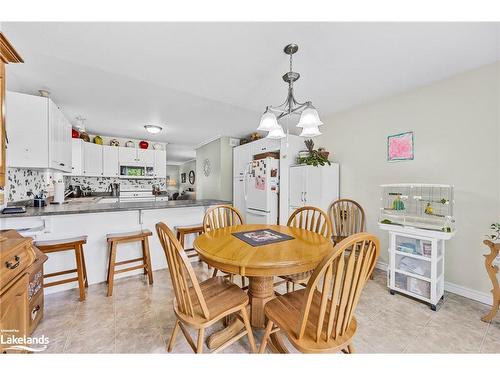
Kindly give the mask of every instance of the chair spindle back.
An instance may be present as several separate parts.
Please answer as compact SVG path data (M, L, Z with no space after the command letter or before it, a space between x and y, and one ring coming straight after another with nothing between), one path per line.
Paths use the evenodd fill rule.
M295 210L290 216L287 223L287 226L305 229L319 234L329 239L332 234L332 226L331 222L326 213L322 210L318 208L310 206L305 206Z
M184 250L169 227L164 223L161 222L156 224L156 228L159 239L165 253L177 303L178 308L180 312L190 317L194 317L199 314L208 320L209 318L209 311L202 293L197 279L193 269Z
M302 307L297 336L302 338L306 330L307 325L311 324L316 327L316 343L322 340L327 342L332 339L339 339L348 330L363 288L374 267L380 251L380 244L378 238L368 233L360 233L347 238L336 245L330 254L325 257L315 270L306 287L304 303ZM313 297L317 292L320 299L319 313L317 317L310 314Z
M333 236L347 237L351 235L365 231L365 214L363 209L360 204L355 201L348 199L339 199L331 204L328 210L328 213L333 226Z
M209 208L206 212L203 221L203 228L204 232L235 225L243 225L244 223L241 213L235 208L229 205L219 205Z

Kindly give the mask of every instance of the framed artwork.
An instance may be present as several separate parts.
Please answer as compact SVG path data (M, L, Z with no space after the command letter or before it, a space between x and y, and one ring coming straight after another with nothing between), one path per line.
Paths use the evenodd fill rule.
M412 131L408 132L387 136L387 160L389 161L414 160L414 135Z
M186 173L182 173L181 176L181 183L186 183Z

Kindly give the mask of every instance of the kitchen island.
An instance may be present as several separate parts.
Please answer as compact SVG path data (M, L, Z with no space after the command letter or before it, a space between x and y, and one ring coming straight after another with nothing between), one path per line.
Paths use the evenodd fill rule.
M37 240L45 240L60 239L87 235L88 239L84 249L89 284L104 282L106 278L109 251L107 247L106 235L112 233L128 232L147 229L152 231L153 235L150 239L150 248L153 270L166 268L166 259L156 234L155 224L160 221L164 222L172 229L177 226L184 226L200 224L208 207L219 204L227 204L228 202L216 200L190 200L168 201L99 203L96 199L88 197L88 201L81 199L76 203L67 203L59 205L51 205L39 208L27 207L26 213L0 215L0 229L15 229L25 236L30 236ZM74 254L69 251L50 254L49 259L45 265L45 273L57 272L63 269L74 268L75 260ZM117 261L136 258L140 256L142 250L137 242L122 245L118 250ZM52 293L58 291L77 287L76 282L48 288L45 293ZM186 246L191 246L192 238L187 238ZM125 277L134 274L130 272L122 275ZM136 270L137 275L143 270Z

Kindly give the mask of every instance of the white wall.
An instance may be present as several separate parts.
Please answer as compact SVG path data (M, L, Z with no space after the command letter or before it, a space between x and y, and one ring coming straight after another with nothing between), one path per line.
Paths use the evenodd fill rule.
M180 165L178 170L179 170L178 178L179 190L182 192L189 188L193 188L196 192L196 187L198 180L198 173L196 173L196 161L193 160L186 163ZM194 184L190 184L189 179L189 173L191 170L195 171L195 182ZM186 174L186 182L182 184L181 176L182 172Z
M222 137L200 147L196 151L197 199L216 199L232 201L232 148L229 144L229 137ZM205 176L203 170L203 163L208 158L211 167L209 176Z
M361 203L367 213L367 230L379 236L382 242L381 262L387 262L388 234L379 230L377 224L379 209L380 190L379 185L385 183L410 182L451 184L455 186L455 211L457 235L447 243L445 280L450 283L484 293L489 293L491 285L485 271L483 254L488 252L482 243L491 223L498 221L500 212L500 153L499 108L500 64L496 63L408 92L349 110L324 119L323 135L315 140L318 146L325 146L333 155L334 160L340 163L341 197L351 198ZM414 130L415 157L413 161L387 163L386 148L387 135Z

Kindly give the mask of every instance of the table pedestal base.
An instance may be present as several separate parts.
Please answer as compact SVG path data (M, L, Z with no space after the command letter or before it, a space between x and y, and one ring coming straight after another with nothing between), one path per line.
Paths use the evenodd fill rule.
M251 312L250 320L253 327L257 328L264 329L266 324L265 318L264 307L267 302L275 297L273 286L273 282L274 278L272 277L250 277L249 289L248 294L250 300Z
M265 304L275 296L273 285L274 277L250 277L250 281L248 294L250 301L250 321L253 328L264 329L266 322L264 310ZM207 345L210 349L215 349L236 335L244 328L244 324L240 320L236 318L225 328L211 335L206 341ZM280 340L273 337L275 345L280 352L282 347Z

